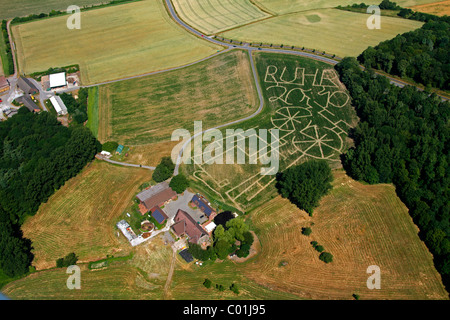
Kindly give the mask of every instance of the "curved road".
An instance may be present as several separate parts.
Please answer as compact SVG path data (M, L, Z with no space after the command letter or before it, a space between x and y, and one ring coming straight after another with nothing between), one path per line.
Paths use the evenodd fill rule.
M175 166L174 175L178 175L182 155L186 147L195 137L203 134L213 129L217 129L239 123L254 117L260 113L264 104L264 100L258 78L257 72L252 55L253 51L271 52L275 53L292 54L318 60L333 65L337 65L338 61L322 56L306 52L282 49L268 48L263 48L265 49L251 47L249 43L238 44L229 44L207 36L187 24L179 18L172 4L171 0L165 0L167 8L173 20L185 29L197 36L218 45L227 47L227 51L233 49L239 49L248 51L249 57L251 64L253 75L259 98L260 104L256 112L251 115L244 118L208 129L194 135L183 145L178 155ZM385 75L393 84L402 87L409 84ZM447 98L441 96L444 100L448 100ZM383 74L377 73L377 74L381 75Z
M323 56L305 52L292 50L271 48L257 48L253 47L248 43L239 44L226 43L205 35L187 24L179 18L173 6L171 0L165 0L166 6L172 19L183 28L193 34L205 40L226 48L226 49L207 57L185 65L129 77L120 79L113 80L86 86L80 86L86 88L127 80L153 75L176 70L191 66L209 59L234 49L246 50L248 52L251 65L252 72L260 103L258 108L252 115L224 124L210 128L194 135L183 145L176 162L174 175L178 174L181 161L181 157L185 148L196 136L201 135L211 130L225 127L248 120L256 116L262 111L264 104L264 100L261 87L258 79L258 75L252 55L252 51L270 52L274 53L291 54L313 59L333 65L337 65L338 61ZM394 84L401 87L411 84L405 82L374 71L378 74L386 77ZM144 166L113 161L108 159L102 159L111 163L128 166L141 167L154 170L154 167ZM10 21L8 21L8 31L11 44L14 45L11 38L11 33L9 29L9 25ZM17 68L15 54L14 59L15 72L14 77L17 73ZM78 90L81 87L76 87L66 91ZM439 95L444 101L449 98ZM416 87L420 90L423 89Z

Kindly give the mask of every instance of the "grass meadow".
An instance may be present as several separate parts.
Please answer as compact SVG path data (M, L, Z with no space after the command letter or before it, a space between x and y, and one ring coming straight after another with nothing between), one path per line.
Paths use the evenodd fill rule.
M254 112L257 104L257 97L253 83L248 54L243 51L232 51L217 56L192 66L160 74L99 86L99 120L98 137L101 142L112 140L135 147L141 146L140 150L145 149L145 145L164 143L171 145L171 135L174 130L183 128L193 131L194 121L203 121L203 127L207 128L241 118Z
M88 101L87 110L88 120L86 124L86 125L91 131L95 137L98 137L99 115L99 92L98 87L91 87L90 89L89 87L88 97Z
M421 27L423 22L391 17L381 17L381 29L369 30L366 25L368 15L335 9L319 9L309 11L283 15L275 17L224 32L219 34L229 39L268 44L303 47L309 48L343 57L348 56L357 56L369 46L374 46L383 41L393 38L398 34L410 31Z
M27 74L46 70L51 67L60 67L79 64L81 72L81 81L83 85L95 84L110 80L118 79L183 65L190 63L209 56L223 48L202 40L186 32L170 19L162 1L147 0L82 12L81 29L69 30L66 25L67 16L63 16L16 25L12 29L15 39L20 72Z

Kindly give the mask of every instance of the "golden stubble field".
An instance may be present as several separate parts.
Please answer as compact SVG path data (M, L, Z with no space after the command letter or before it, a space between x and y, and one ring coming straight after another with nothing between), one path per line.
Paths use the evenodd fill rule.
M42 204L35 216L28 218L22 228L25 237L31 239L33 246L34 259L33 264L38 270L54 267L57 259L63 257L69 253L75 252L79 258L80 262L94 260L106 257L107 254L115 254L131 248L121 235L117 236L117 231L114 231L114 224L118 218L131 203L133 195L138 191L138 187L143 183L151 179L151 171L145 169L122 167L95 160L78 175L71 179L44 204Z
M358 294L361 299L448 299L448 295L443 287L440 276L433 266L432 256L417 234L418 230L411 219L405 206L396 195L394 187L386 184L374 185L365 185L351 179L342 171L334 171L333 191L322 199L320 207L315 210L312 217L301 211L287 200L280 197L275 198L251 213L251 221L257 229L262 248L260 255L254 260L246 265L243 272L247 277L264 286L296 295L300 298L315 299L352 299L352 294ZM366 283L369 276L366 271L370 265L378 265L381 270L381 290L368 290ZM334 262L327 264L318 259L319 253L311 246L310 241L316 241L334 256ZM301 234L301 227L311 227L312 233L309 237Z
M228 260L199 267L194 264L187 264L177 255L173 261L171 248L158 238L132 249L124 239L114 244L101 239L104 247L129 249L115 255L133 254L132 259L113 263L106 268L93 271L88 270L86 264L82 264L82 290L68 290L65 285L68 276L64 268L39 271L5 286L1 291L14 299L213 299L352 299L352 294L358 294L361 299L448 299L439 275L434 268L431 255L417 234L417 230L404 205L398 198L392 185L366 185L352 180L342 170L334 171L333 191L323 199L311 218L284 198L277 197L249 213L248 219L259 239L261 247L258 255L243 263L235 263ZM83 251L88 244L82 241L89 230L79 230L73 221L70 229L60 222L47 224L51 229L45 233L55 236L69 229L77 240L72 242L67 237L59 237L59 246L78 252ZM378 265L381 270L381 290L369 290L365 284L369 275L365 272L369 265ZM237 296L227 290L222 293L214 289L205 289L202 284L205 278L226 286L237 282L242 293ZM319 254L309 243L313 240L324 246L325 250L333 254L335 260L328 265L318 259ZM49 249L41 247L45 242L42 237L31 237L39 255ZM92 226L91 222L96 213L76 219ZM312 235L306 236L301 234L301 227L312 227ZM25 227L29 236L33 234L30 227L37 228L28 221ZM175 268L171 282L167 281L172 262ZM101 220L98 225L110 230L110 223ZM50 201L56 204L61 196L57 193ZM108 192L100 188L97 192L99 198ZM56 212L48 211L45 215L50 219ZM163 289L168 283L166 296ZM71 199L67 192L64 198ZM91 203L91 197L84 196ZM84 207L78 203L78 209Z
M450 0L445 0L447 1L441 1L425 4L418 5L410 7L412 10L421 12L435 15L439 16L450 15Z
M131 3L82 12L81 17L81 30L69 30L66 25L68 16L64 16L41 20L17 25L12 28L16 44L20 73L30 74L35 72L44 71L51 67L60 67L78 64L81 70L81 81L83 85L96 84L104 81L118 79L183 65L199 60L215 53L223 48L202 40L186 32L171 20L161 0L144 0Z

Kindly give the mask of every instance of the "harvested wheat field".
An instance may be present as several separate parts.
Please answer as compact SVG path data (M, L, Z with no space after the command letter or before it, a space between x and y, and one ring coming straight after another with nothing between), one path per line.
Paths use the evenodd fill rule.
M188 0L173 0L174 7L178 14L184 21L203 33L210 34L216 33L222 31L259 20L271 16L252 4L251 0L196 0L192 1Z
M418 230L411 219L405 206L396 195L393 185L365 185L351 179L342 171L335 171L332 191L322 199L320 207L316 209L312 217L301 211L287 200L280 197L275 198L251 213L251 219L256 228L263 250L254 261L247 264L243 274L262 285L294 294L301 298L320 299L352 299L352 294L358 294L361 299L449 299L439 276L433 265L432 256L417 234ZM366 285L369 275L365 272L370 265L378 265L381 270L381 290L369 290ZM319 253L311 246L310 241L316 241L335 257L333 262L327 264L318 259ZM301 233L301 227L311 227L312 233L309 237Z
M364 14L335 9L318 9L277 16L220 33L226 38L241 41L279 45L303 47L322 51L342 57L349 56L357 56L369 46L375 46L380 42L394 38L397 34L401 34L421 27L423 23L421 22L393 17L383 17L380 29L368 30L366 24L368 15Z
M418 5L410 7L410 9L421 12L435 15L439 16L450 15L450 0L445 0L447 1L443 1L426 4Z
M31 239L34 248L33 252L35 256L33 264L38 270L53 267L56 260L72 252L76 253L81 262L103 258L108 254L113 254L123 249L130 249L129 243L114 230L114 224L125 208L131 204L132 198L142 183L151 180L151 170L116 166L96 160L75 177L70 180L45 203L39 209L35 216L31 217L23 224L22 229L25 237Z
M145 0L82 12L81 30L68 30L67 25L67 16L62 16L16 25L12 28L16 43L18 61L20 73L30 74L36 72L44 71L51 67L60 67L79 64L81 72L81 81L83 85L94 84L184 65L209 56L222 49L222 47L206 42L188 33L171 20L161 0Z

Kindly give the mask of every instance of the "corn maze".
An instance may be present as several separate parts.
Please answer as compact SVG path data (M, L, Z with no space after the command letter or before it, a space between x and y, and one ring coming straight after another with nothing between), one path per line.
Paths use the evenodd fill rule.
M237 134L234 154L245 151L246 159L251 159L253 155L246 143L244 147L238 142L246 139L250 140L258 129L279 130L279 172L308 159L320 159L328 161L332 167L340 167L340 155L348 148L347 133L355 124L356 116L350 105L350 98L333 68L326 64L295 56L259 53L255 58L265 101L265 109L261 115L240 125L242 129L251 134ZM237 208L243 211L252 207L275 192L274 186L276 171L271 175L261 175L260 170L263 164L253 165L247 164L197 164L187 167L193 177L220 201L231 203ZM223 154L216 154L215 157L223 157ZM215 140L212 144L221 143ZM272 143L267 141L268 146Z

